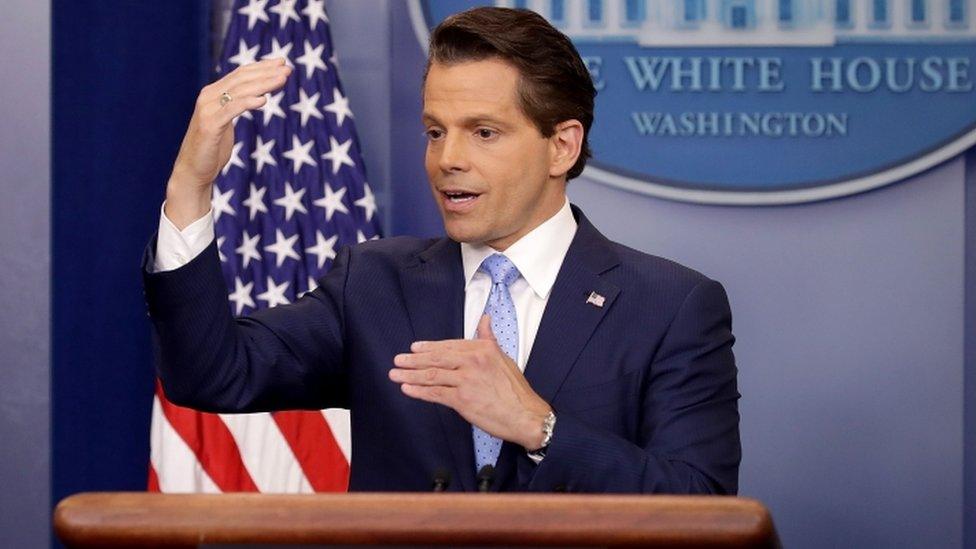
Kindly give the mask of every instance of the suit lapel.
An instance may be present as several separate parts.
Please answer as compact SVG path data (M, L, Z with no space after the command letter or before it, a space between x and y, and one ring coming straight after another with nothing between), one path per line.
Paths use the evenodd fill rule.
M407 265L400 273L401 286L415 338L428 341L463 338L464 290L464 279L459 245L445 237L417 256L416 262ZM475 465L471 425L453 410L445 406L432 404L436 410L445 433L455 464L457 482L467 491L474 491Z
M607 239L594 228L574 205L573 210L578 222L577 232L564 260L552 290L529 357L525 372L526 377L535 391L547 402L551 402L594 331L619 294L619 288L607 281L601 279L600 275L618 264L618 260ZM602 306L587 302L593 292L603 297Z

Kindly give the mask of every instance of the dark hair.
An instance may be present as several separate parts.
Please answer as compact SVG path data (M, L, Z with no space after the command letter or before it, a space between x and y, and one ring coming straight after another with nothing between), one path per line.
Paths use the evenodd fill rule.
M535 12L523 9L481 7L468 10L448 17L434 29L430 37L429 54L424 80L433 62L449 64L493 58L499 58L513 65L520 74L518 92L520 108L545 137L552 137L558 123L572 119L580 120L584 131L580 156L567 175L567 180L579 176L591 154L588 142L588 136L593 120L594 99L596 92L589 73L576 49L568 38Z

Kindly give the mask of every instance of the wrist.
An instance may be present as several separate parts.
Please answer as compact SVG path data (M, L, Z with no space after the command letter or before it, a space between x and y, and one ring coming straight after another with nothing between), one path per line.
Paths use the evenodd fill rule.
M165 215L180 231L209 212L211 207L212 183L201 183L179 176L175 170L166 187Z

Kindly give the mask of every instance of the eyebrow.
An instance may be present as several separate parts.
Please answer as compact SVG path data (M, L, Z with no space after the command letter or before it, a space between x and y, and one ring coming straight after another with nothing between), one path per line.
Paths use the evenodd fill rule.
M488 114L475 114L477 115L467 116L461 119L461 125L469 127L487 123L507 128L510 125L496 117ZM422 121L438 124L441 122L436 117L429 113L425 112L422 115Z

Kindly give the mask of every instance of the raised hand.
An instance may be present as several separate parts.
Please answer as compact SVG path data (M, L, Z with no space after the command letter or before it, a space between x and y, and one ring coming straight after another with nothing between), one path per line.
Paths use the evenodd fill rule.
M202 216L209 210L213 182L220 170L229 161L234 141L232 121L245 111L262 107L267 101L265 94L282 88L292 70L280 57L239 67L219 80L204 87L198 96L193 114L179 151L166 190L166 215L179 229L183 228Z

